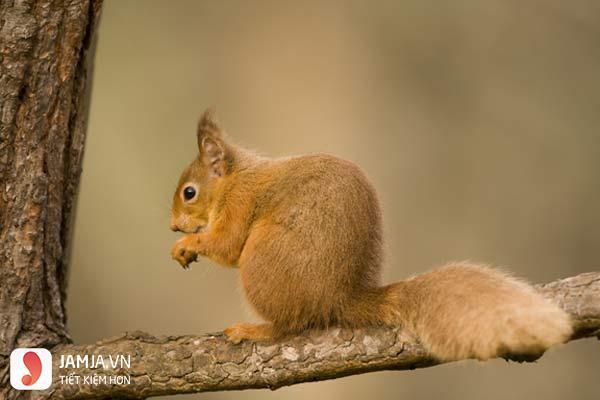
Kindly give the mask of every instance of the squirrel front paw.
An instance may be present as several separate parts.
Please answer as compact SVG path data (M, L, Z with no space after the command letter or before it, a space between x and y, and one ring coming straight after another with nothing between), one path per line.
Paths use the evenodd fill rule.
M188 235L183 237L176 241L172 248L171 253L172 258L176 260L184 269L189 269L189 264L193 262L197 261L198 253L198 242L196 238L191 235Z

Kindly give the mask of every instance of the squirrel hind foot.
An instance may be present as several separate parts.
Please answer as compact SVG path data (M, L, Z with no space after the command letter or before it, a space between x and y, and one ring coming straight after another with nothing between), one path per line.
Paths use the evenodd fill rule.
M228 341L237 344L244 340L253 341L263 341L270 340L273 336L271 324L262 323L264 324L237 323L225 329L224 333L227 337Z

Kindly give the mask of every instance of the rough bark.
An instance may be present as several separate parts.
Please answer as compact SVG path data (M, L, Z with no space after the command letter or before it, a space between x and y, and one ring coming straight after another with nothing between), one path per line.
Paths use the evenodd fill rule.
M334 330L311 333L280 342L229 344L221 333L196 336L167 336L157 337L141 332L135 332L89 345L61 345L54 349L55 382L48 394L53 398L98 398L113 397L140 398L160 395L259 388L275 388L299 383L329 379L381 370L400 370L430 367L441 363L428 355L419 343L400 329L380 329ZM597 336L600 340L600 272L593 272L539 286L539 290L572 315L575 331L572 339ZM86 368L74 369L58 369L60 355L131 355L131 368L103 369ZM130 376L132 383L123 385L106 383L73 385L60 383L60 375L66 376L71 373L81 376Z
M94 29L98 20L101 2L96 0L0 0L0 285L0 398L14 398L20 394L8 389L8 356L14 347L49 347L71 341L65 326L66 319L64 305L66 290L67 260L71 222L81 168L87 115L89 62Z

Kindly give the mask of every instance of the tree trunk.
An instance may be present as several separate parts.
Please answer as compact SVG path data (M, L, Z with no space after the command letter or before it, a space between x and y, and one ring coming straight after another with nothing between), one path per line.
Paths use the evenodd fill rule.
M8 357L14 347L50 347L71 341L66 328L65 301L68 251L71 223L81 169L87 117L89 85L89 67L93 54L93 38L101 6L101 0L42 1L30 0L0 0L0 285L0 398L17 398L19 393L8 388Z

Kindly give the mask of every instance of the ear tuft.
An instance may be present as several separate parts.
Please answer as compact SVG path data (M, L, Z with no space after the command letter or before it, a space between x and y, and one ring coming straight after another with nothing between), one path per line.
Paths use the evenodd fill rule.
M200 147L203 137L211 135L211 136L220 137L221 129L217 122L215 115L215 111L214 107L209 107L211 108L206 109L199 120L197 133L198 137L198 143Z
M216 120L214 106L205 110L199 121L197 135L200 158L203 162L211 171L215 176L224 176L227 172L231 154L228 146L225 142L221 129Z

